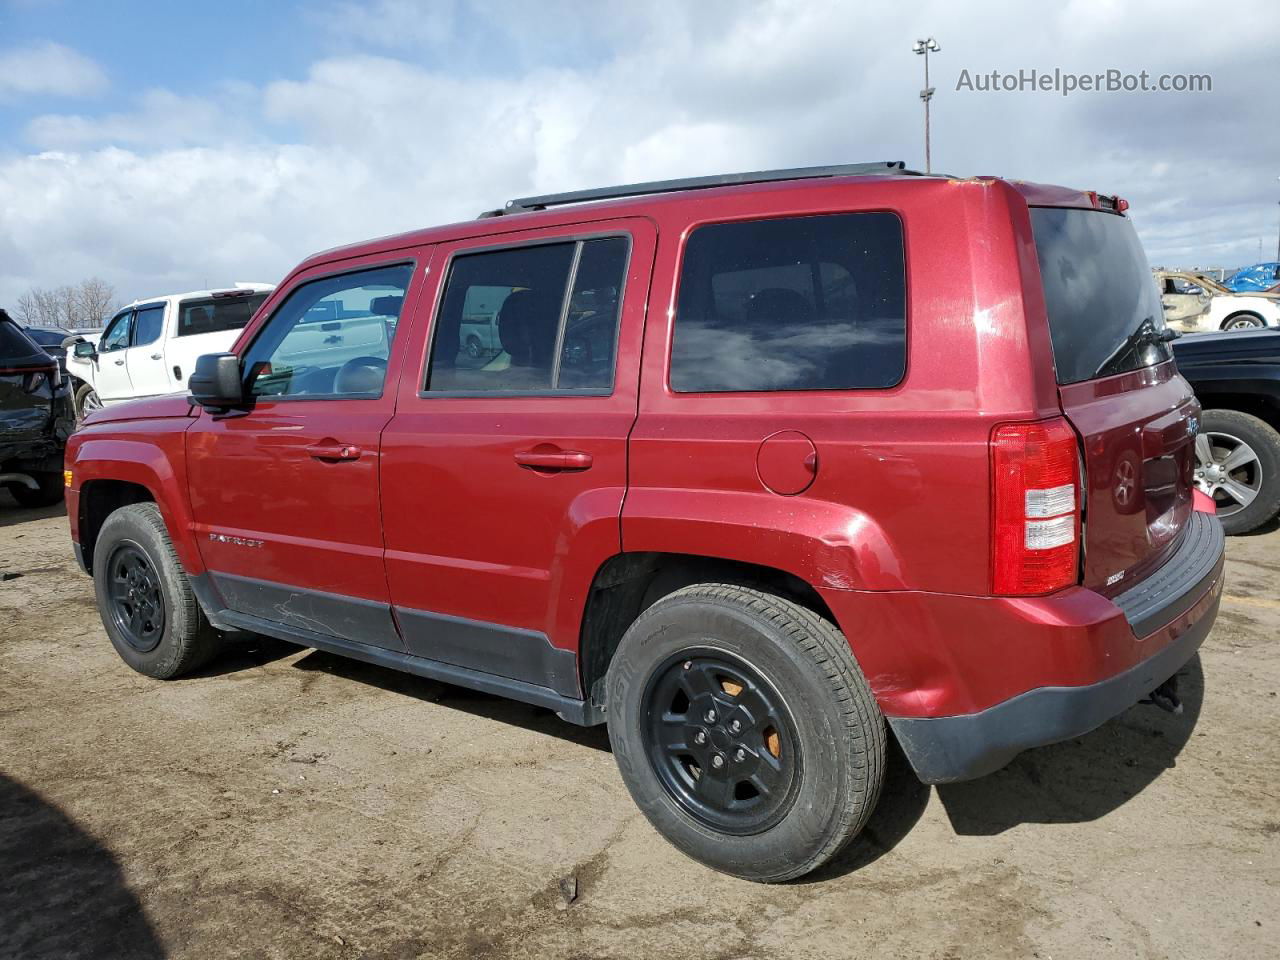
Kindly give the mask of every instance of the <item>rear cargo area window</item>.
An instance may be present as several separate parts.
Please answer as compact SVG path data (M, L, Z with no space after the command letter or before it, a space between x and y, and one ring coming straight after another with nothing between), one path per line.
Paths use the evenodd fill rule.
M1032 208L1030 213L1044 291L1058 383L1067 384L1114 375L1158 364L1172 357L1171 347L1162 337L1166 330L1159 292L1134 227L1127 218L1103 211L1060 208Z
M182 337L244 328L267 296L266 292L249 295L184 301L180 304L177 331L177 336Z
M675 322L670 375L672 389L681 392L765 391L882 388L898 384L905 372L905 275L902 226L896 214L869 212L715 224L697 228L690 237L684 257Z
M629 249L627 238L609 237L459 255L453 259L432 343L427 389L432 392L462 392L539 393L573 391L604 393L612 388L617 325Z

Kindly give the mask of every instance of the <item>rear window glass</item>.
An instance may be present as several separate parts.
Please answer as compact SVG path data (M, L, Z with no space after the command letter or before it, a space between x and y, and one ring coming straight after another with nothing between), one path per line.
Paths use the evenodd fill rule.
M42 352L14 323L4 320L0 320L0 360L13 360L21 358L28 358Z
M217 298L183 301L180 306L177 331L178 337L244 328L258 308L265 300L268 294L264 292L247 296Z
M685 251L675 323L670 376L672 389L682 392L769 391L892 387L900 381L905 371L905 273L901 222L893 213L869 212L716 224L695 229Z
M1130 220L1114 214L1080 209L1031 208L1031 217L1046 302L1058 383L1066 384L1118 374L1158 364L1173 357L1170 345L1161 339L1166 330L1160 297L1143 250Z

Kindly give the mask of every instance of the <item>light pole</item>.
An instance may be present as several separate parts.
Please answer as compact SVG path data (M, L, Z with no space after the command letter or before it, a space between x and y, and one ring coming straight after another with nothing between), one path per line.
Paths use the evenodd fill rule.
M929 103L935 91L929 84L929 54L940 52L940 47L934 38L930 37L917 41L913 46L913 52L924 57L925 88L920 92L920 99L924 102L925 120L925 147L926 173L931 173L930 128Z

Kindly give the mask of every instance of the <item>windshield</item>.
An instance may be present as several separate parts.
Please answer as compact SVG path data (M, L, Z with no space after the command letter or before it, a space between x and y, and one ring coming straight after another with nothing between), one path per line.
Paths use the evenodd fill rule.
M1151 366L1172 358L1161 302L1143 250L1129 219L1103 211L1057 208L1031 208L1031 217L1042 279L1059 385L1073 383Z

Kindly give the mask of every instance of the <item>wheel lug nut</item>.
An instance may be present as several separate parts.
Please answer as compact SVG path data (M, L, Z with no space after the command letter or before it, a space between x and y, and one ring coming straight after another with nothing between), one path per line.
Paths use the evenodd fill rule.
M712 766L717 769L722 768L725 762L723 757L718 754L712 758Z
M682 665L684 670L689 670L692 666L692 662L687 660Z
M739 747L735 752L734 757L735 761L742 762L746 757L746 752L743 748Z
M695 735L694 739L695 743L701 745L705 743L707 738L705 732L700 730Z
M736 734L740 732L742 728L740 721L735 719L729 724L729 728L732 733Z
M705 722L710 723L714 723L716 719L716 715L714 710L707 710L704 716Z

